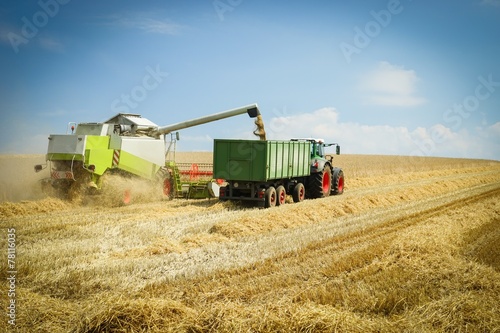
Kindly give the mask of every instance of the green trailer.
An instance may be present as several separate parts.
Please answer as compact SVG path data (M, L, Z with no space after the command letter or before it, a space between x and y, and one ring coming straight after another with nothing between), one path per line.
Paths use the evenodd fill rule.
M309 175L309 168L310 146L307 142L279 141L233 140L224 140L216 139L214 142L214 170L216 178L229 179L236 181L245 181L266 182L272 180L301 177Z
M214 143L213 166L214 178L223 179L226 185L220 188L219 195L219 200L236 200L255 201L259 206L268 207L285 204L287 195L292 196L294 202L300 202L306 197L323 197L335 192L339 193L339 188L334 189L332 183L339 185L342 193L343 189L343 174L341 169L331 167L331 161L318 154L319 148L325 146L321 141L306 139L301 140L297 139L288 141L264 140L260 141L252 140L238 140L216 139ZM315 185L319 178L319 190Z

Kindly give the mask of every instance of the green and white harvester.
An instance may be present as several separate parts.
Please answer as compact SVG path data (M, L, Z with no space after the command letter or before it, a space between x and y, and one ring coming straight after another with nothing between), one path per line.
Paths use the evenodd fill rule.
M198 175L211 177L211 167L203 171L195 164L183 171L174 161L165 159L168 152L167 138L169 133L173 137L173 133L178 130L246 113L252 118L261 119L257 103L245 106L166 126L159 126L138 114L119 114L101 123L69 123L66 134L53 134L48 137L49 141L45 165L35 165L36 173L49 166L50 177L42 180L44 188L55 189L63 195L70 198L73 192L99 192L103 186L104 174L117 174L128 177L139 177L159 184L159 190L166 197L204 198L218 196L218 184L211 180L200 182ZM186 180L183 174L191 177Z

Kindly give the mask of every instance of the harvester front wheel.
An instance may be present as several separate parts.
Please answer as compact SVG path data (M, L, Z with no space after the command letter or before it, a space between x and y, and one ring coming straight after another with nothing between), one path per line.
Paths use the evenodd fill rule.
M310 196L313 198L321 198L329 196L331 191L332 179L332 175L330 165L326 164L323 169L323 170L319 172L311 175L310 181L311 179L310 186Z
M171 178L165 178L163 181L163 192L164 196L168 198L168 199L172 199L174 195L174 191L172 182Z
M277 199L277 195L276 190L273 186L270 186L265 192L265 208L268 208L276 206Z
M286 191L284 186L281 185L276 188L276 192L277 200L276 205L279 206L285 204L286 200Z

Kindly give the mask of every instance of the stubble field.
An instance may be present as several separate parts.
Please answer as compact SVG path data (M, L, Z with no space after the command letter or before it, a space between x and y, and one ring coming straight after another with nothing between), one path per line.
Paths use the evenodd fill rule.
M105 200L74 203L44 196L38 192L36 180L44 174L31 174L33 164L44 162L41 156L0 156L0 194L1 248L7 249L7 229L15 229L16 243L15 325L9 324L7 314L9 285L2 282L0 331L27 332L396 332L498 332L500 328L498 305L500 291L500 162L482 160L387 156L339 155L333 163L343 168L346 176L346 189L343 195L266 209L259 209L211 200L157 200L156 196L146 197L125 206L107 205ZM211 162L211 153L177 153L178 161ZM5 250L0 269L0 279L7 282L8 270Z

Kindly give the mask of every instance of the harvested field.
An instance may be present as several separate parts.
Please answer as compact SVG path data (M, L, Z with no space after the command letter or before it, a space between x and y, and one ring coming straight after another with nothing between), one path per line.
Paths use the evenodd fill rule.
M12 180L23 170L32 170L32 160L40 157L0 157L2 190L0 197L1 248L7 249L7 229L15 229L16 243L15 326L9 324L7 315L0 322L0 331L27 332L320 332L444 332L494 332L500 329L500 316L497 309L500 290L500 162L460 159L390 156L339 155L333 163L343 168L346 176L346 189L343 195L266 209L257 209L209 200L147 200L116 207L89 202L76 204L30 192L40 175L25 177L21 188ZM211 162L211 153L176 153L179 162ZM1 290L1 307L6 311L8 304L8 285L4 283ZM0 278L6 282L9 276L6 257L0 261Z

